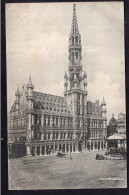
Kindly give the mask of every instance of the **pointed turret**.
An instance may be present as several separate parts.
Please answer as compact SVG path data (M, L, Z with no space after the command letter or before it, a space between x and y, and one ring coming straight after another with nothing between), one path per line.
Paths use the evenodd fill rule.
M20 94L18 86L17 85L17 89L15 93L16 98L15 102L16 108L16 110L19 110L20 98Z
M27 96L28 104L28 108L31 109L33 108L33 93L34 85L32 83L31 76L30 74L28 83L26 87L27 87Z
M65 70L65 73L64 78L67 78L67 74Z
M106 103L104 98L104 96L101 104L102 110L102 117L106 117L106 111L107 113L106 108Z
M103 96L102 105L106 105L106 103L104 98Z
M32 139L33 137L32 129L31 128L32 124L32 120L30 120L34 117L33 112L33 99L34 101L33 93L34 85L32 84L31 75L29 75L29 80L27 86L26 84L27 90L27 96L26 97L28 105L28 116L26 117L28 117L27 132L27 139L28 141Z
M72 23L71 34L74 35L78 35L79 33L77 21L76 12L76 4L73 4L73 16Z
M68 82L67 84L68 77L66 72L65 70L64 81L64 93L68 92L67 91Z
M28 83L26 87L27 87L27 97L32 97L33 93L34 85L32 84L31 75L29 75L29 79Z

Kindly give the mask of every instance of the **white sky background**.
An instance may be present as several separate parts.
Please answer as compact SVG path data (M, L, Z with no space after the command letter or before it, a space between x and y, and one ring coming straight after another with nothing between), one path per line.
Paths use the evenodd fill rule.
M9 111L15 99L15 92L18 84L20 89L23 83L27 84L29 73L31 71L32 81L36 91L48 93L50 94L63 96L64 86L64 76L65 70L68 70L69 61L68 60L68 42L71 29L73 10L73 3L8 3L6 6L6 36L7 58L7 77L8 107ZM88 100L94 101L99 98L100 104L104 95L107 105L107 115L109 120L114 112L116 119L121 111L125 113L125 72L124 49L124 10L122 2L88 2L86 3L76 3L77 19L82 42L82 58L83 70L86 70L88 78Z

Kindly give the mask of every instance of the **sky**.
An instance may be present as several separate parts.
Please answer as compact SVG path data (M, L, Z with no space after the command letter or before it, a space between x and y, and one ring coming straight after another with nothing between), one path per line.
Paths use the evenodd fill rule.
M9 111L15 99L15 92L18 85L21 90L22 84L27 84L29 75L31 74L33 85L34 83L34 90L40 92L63 96L64 88L64 77L65 69L68 73L68 67L69 63L68 56L68 52L69 36L71 29L73 10L73 3L6 3L6 46L7 68L7 89L8 111ZM98 99L101 104L104 95L107 106L107 113L108 121L112 116L113 113L117 119L120 112L125 113L125 70L124 47L124 11L123 2L86 2L80 3L76 3L76 12L78 25L82 43L82 59L83 71L87 71L88 91L88 100L94 101Z

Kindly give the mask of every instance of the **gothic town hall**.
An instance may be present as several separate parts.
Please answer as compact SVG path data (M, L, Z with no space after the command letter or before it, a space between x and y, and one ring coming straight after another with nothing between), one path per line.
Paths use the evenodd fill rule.
M16 156L25 155L39 156L46 155L55 154L59 151L63 153L68 153L88 151L106 149L107 141L106 143L107 132L106 103L104 97L100 105L98 100L92 102L87 100L88 93L87 88L87 76L86 71L83 71L82 58L82 54L81 35L79 34L79 30L77 22L76 11L75 3L73 6L73 13L72 26L69 38L69 63L68 70L64 76L64 97L52 95L40 92L36 92L34 89L34 85L30 75L27 85L22 87L22 90L17 89L15 95L16 97L14 102L9 113L8 122L8 149L9 155L18 155Z

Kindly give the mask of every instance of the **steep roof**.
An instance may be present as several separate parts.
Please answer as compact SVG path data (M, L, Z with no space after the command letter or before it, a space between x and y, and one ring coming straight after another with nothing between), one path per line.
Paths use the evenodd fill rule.
M88 116L101 117L101 113L102 109L100 104L99 106L99 102L97 99L96 102L87 101L87 114Z
M109 140L121 140L126 139L126 135L124 134L125 135L117 134L116 133L112 135L107 138Z
M54 114L61 115L71 115L71 113L67 103L65 97L58 96L54 95L46 94L47 93L42 93L34 91L33 90L34 104L34 109L36 110L40 110L48 113L49 114L56 113Z
M117 125L117 121L114 117L114 116L110 119L109 124L110 125Z

